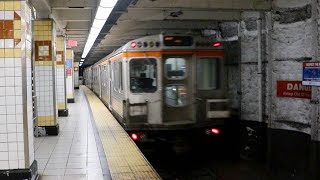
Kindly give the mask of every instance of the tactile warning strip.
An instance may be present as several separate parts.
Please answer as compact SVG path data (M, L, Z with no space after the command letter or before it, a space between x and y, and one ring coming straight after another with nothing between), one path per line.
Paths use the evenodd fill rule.
M150 180L161 179L157 172L154 169L125 131L101 101L96 96L92 91L85 86L81 86L81 88L86 95L95 122L98 130L108 163L112 179L115 180L133 179L134 180Z

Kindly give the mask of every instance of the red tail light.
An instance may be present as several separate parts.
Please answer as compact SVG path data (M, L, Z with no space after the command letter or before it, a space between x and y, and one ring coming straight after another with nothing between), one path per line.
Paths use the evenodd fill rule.
M214 128L210 129L210 131L211 133L216 135L220 134L220 130L216 128Z
M139 138L138 134L134 133L133 134L132 132L131 137L134 141L137 141Z
M216 42L211 46L215 47L219 47L223 44L220 42Z

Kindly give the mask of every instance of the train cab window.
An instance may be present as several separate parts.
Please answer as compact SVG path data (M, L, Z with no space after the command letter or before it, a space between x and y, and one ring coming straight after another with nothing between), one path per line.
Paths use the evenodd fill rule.
M152 58L134 58L136 59L131 59L130 64L130 89L132 93L152 93L156 91L157 89L157 64L156 59Z
M165 70L166 76L168 79L175 80L180 80L185 78L186 76L186 60L183 58L167 58L165 62Z
M217 89L219 85L219 62L219 58L214 58L210 57L212 58L201 58L197 60L197 88L201 90L208 90Z
M186 106L187 104L187 90L185 85L167 85L165 89L165 99L167 106L172 107L179 107Z

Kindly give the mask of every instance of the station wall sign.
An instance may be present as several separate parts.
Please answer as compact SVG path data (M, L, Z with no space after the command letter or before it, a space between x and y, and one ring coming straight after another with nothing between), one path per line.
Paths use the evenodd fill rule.
M304 62L303 65L303 85L320 86L320 62Z
M68 46L72 47L76 47L77 45L77 41L75 40L68 40L67 43Z
M285 97L296 98L311 99L312 91L312 87L310 86L306 86L302 84L302 81L277 81L277 97Z

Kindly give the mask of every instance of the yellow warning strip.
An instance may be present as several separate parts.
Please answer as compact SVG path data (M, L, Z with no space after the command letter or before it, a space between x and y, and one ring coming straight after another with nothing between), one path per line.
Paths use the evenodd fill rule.
M101 101L96 96L92 91L85 86L80 86L86 96L91 109L94 120L100 136L109 167L112 179L115 180L131 179L134 180L152 180L161 179L160 177L129 136Z

